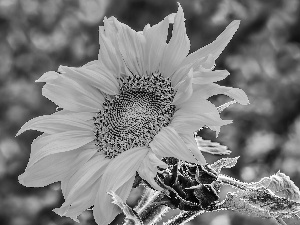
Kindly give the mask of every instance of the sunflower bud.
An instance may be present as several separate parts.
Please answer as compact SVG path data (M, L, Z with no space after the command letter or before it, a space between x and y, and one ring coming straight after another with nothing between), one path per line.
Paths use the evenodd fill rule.
M169 202L169 206L172 208L176 208L187 211L194 211L203 209L207 209L215 203L219 198L218 194L220 189L219 182L217 182L218 174L210 166L206 165L199 165L180 161L174 158L165 158L164 161L170 166L157 175L155 179L158 184L166 191L166 195Z

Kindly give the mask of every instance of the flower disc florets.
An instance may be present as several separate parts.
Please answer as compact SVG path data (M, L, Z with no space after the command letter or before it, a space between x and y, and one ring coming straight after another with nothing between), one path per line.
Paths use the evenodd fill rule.
M96 143L100 151L104 152L107 158L112 158L125 151L134 147L148 146L154 137L161 129L169 124L175 111L175 105L171 104L174 98L175 92L169 79L164 77L160 74L153 74L150 76L141 76L133 75L119 78L120 86L120 91L118 95L112 96L106 96L103 108L94 119L95 128Z

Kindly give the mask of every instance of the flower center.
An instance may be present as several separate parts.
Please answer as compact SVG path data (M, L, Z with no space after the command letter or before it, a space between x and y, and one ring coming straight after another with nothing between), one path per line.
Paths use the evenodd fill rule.
M104 152L107 158L112 158L125 151L134 147L139 147L148 146L160 129L168 125L175 111L175 105L171 104L175 94L174 90L169 79L159 74L153 74L150 76L137 76L133 75L128 77L120 78L120 94L113 96L107 96L103 105L103 109L94 117L96 144L99 148L99 151Z

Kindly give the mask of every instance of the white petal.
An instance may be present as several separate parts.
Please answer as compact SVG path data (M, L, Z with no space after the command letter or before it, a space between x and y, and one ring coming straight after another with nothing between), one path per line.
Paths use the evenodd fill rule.
M23 185L29 187L42 187L50 184L54 182L60 181L66 178L72 171L76 171L77 169L94 155L97 150L80 148L73 151L67 152L58 153L50 155L42 159L29 168L28 166L23 174L19 176L19 182Z
M199 98L199 100L195 100L196 94L195 96L193 92L193 96L189 100L189 101L180 105L179 108L175 113L172 120L170 125L174 127L178 132L191 135L197 130L206 125L210 127L213 126L222 126L228 124L232 122L231 120L222 120L215 106L209 102L203 99Z
M210 71L214 69L216 65L215 62L216 58L211 54L210 54L207 56L202 58L201 62L199 64L199 69L205 71Z
M104 21L104 34L107 39L110 40L116 51L116 57L121 67L121 71L122 73L124 69L122 57L119 49L117 48L118 44L117 35L116 35L118 30L116 24L123 24L114 17L113 16L108 18L104 17L103 23Z
M192 82L196 84L206 84L219 81L225 79L229 74L230 73L226 70L215 70L217 71L213 71L201 72L203 71L196 72L193 74L193 78Z
M70 88L72 88L72 85L75 85L74 89L79 89L81 90L77 90L82 92L82 94L87 95L91 98L93 98L97 103L100 99L104 99L101 93L95 88L91 85L88 84L87 79L85 80L76 79L76 77L66 73L62 68L67 68L63 66L58 67L58 71L62 73L62 74L52 71L47 72L40 77L36 82L41 82L52 83L59 82L63 81L68 84L65 85L70 86L70 81L72 84ZM84 65L84 67L91 68L95 71L98 71L99 63L100 62L96 60L88 63L89 64Z
M188 73L192 68L193 70L194 71L198 71L200 69L200 65L205 61L205 57L198 59L193 62L189 64L185 64L185 65L179 67L175 72L171 79L173 87L174 86L175 86L182 81L185 80L186 77Z
M23 185L27 187L43 187L50 184L61 180L72 166L72 163L76 157L79 151L72 151L70 152L66 152L54 154L49 156L42 159L31 167L27 169L23 174L19 176L19 182Z
M209 101L204 98L197 92L193 92L192 96L186 101L176 106L177 109L180 109L180 111L178 110L174 113L181 114L179 113L183 111L185 112L189 112L192 114L206 114L204 113L216 115L219 119L219 113L215 105L213 104Z
M209 44L201 48L195 52L189 55L182 61L181 66L183 66L194 62L194 61L204 57L206 57L210 54L212 55L214 59L217 59L232 38L234 34L237 30L239 26L240 22L241 21L236 20L232 22L226 27L226 28L216 39L216 40Z
M147 29L144 29L144 35L146 40L145 53L145 65L147 74L149 74L157 72L160 62L161 62L165 46L167 45L166 43L168 32L169 25L170 21L170 15L166 17L165 18L165 19L159 23Z
M107 193L106 192L104 196L104 193L100 191L102 189L100 189L97 194L96 198L95 199L95 204L93 210L94 219L98 225L106 225L110 224L119 213L121 213L120 207L113 203L112 202L111 196L106 197ZM114 192L121 198L123 202L125 202L129 195L135 178L135 176L133 176ZM104 181L101 181L101 185L102 183Z
M110 39L106 37L104 29L104 27L100 26L99 29L99 37L100 49L98 58L109 71L111 71L111 74L118 78L120 74L120 64L119 60L117 56L117 52Z
M174 157L179 159L182 160L194 163L197 163L197 161L180 136L176 131L175 129L170 126L166 127L163 127L150 143L149 145L154 153L159 156L162 157Z
M163 168L167 168L168 166L167 164L162 161L149 149L149 151L147 155L143 160L140 167L139 166L138 172L141 178L145 180L154 188L159 191L160 191L164 190L155 182L154 177L155 177L158 170L157 167Z
M66 202L59 208L55 208L53 211L59 215L61 216L65 216L69 217L75 221L79 223L79 221L77 218L83 211L94 205L98 190L99 189L100 179L98 179L89 189L89 190L85 192L80 194L73 202Z
M60 66L58 70L71 78L81 83L85 83L102 91L108 94L113 95L118 94L119 90L119 87L118 82L115 76L111 74L111 72L104 67L100 62L96 60L92 67L89 63L85 66L76 68L72 67Z
M110 202L112 201L111 197L106 193L113 190L116 194L120 196L123 201L127 201L126 200L132 187L133 182L136 172L140 166L148 151L148 147L138 147L126 151L122 153L115 158L111 160L104 173L101 182L95 205L94 210L94 215L95 219L98 224L109 224L115 217L120 211L118 207Z
M190 150L194 156L197 160L197 164L201 165L205 165L206 163L206 161L200 150L198 148L197 143L195 139L193 134L183 134L181 133L180 135L182 139ZM178 130L177 132L179 133Z
M188 74L188 75L184 81L180 82L177 86L179 86L174 98L172 104L177 105L182 103L188 100L191 96L193 92L192 82L193 78L193 72L192 68ZM176 86L175 89L177 88Z
M136 32L126 25L121 23L116 23L118 31L117 36L118 43L118 47L122 56L122 58L126 66L132 74L139 75L144 75L146 70L145 71L144 58L145 45L146 41L143 35Z
M56 79L60 76L59 75L57 72L53 71L49 71L45 73L40 77L40 78L35 81L36 82L48 82Z
M104 154L96 154L96 155L79 168L77 172L72 175L69 181L65 192L67 201L72 202L77 198L77 196L84 192L86 192L89 187L98 179L101 177L107 165L110 161L109 159L105 158Z
M235 100L239 103L243 105L245 105L249 104L249 100L248 100L247 96L244 91L238 88L227 87L212 83L213 84L198 85L200 84L193 84L194 94L204 99L206 99L214 95L222 94L226 95Z
M88 144L79 148L80 153L76 159L74 163L76 165L72 171L71 169L61 181L61 189L64 197L66 200L67 192L67 187L71 177L77 172L79 168L80 168L91 158L96 154L98 154L98 147L92 142ZM78 150L73 150L76 151Z
M41 159L49 155L61 152L65 152L67 151L74 150L84 145L93 141L94 139L94 135L92 131L86 131L80 130L82 131L70 131L49 135L45 136L43 135L38 139L34 140L31 147L32 149L30 156L29 162L28 163L28 167L32 166L35 163Z
M47 98L52 101L59 106L63 108L71 111L86 112L86 111L91 112L95 112L99 111L102 107L102 103L104 102L104 98L100 92L95 97L92 86L88 86L84 83L80 84L71 79L67 78L66 76L60 75L57 79L49 81L47 84L45 84L42 90L42 94Z
M231 152L232 151L228 150L227 146L224 146L219 143L210 141L211 140L207 140L201 139L203 138L198 136L194 138L196 139L197 146L200 151L212 154L221 155L230 154Z
M172 76L179 66L184 58L186 57L190 49L190 42L188 37L186 33L186 30L184 20L184 15L182 7L181 7L179 3L178 11L175 17L172 36L169 42L164 51L163 57L161 65L161 70L160 70L163 76L168 77Z
M65 113L57 112L51 115L40 116L32 119L25 123L21 128L17 134L18 135L28 130L35 130L46 133L47 134L51 134L68 131L71 130L93 130L93 123L90 121L87 121L85 117L90 116L90 120L93 118L93 114L89 113Z

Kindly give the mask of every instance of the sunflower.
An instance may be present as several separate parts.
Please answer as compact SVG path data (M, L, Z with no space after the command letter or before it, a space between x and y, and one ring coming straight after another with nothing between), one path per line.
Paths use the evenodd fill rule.
M189 55L190 45L185 26L183 11L180 4L177 13L168 16L154 26L146 25L143 31L136 32L113 17L104 18L104 26L100 26L100 48L98 59L78 68L60 66L58 72L50 71L41 76L36 82L46 82L42 90L42 94L57 105L59 110L53 114L37 117L24 124L17 135L31 129L44 133L32 142L30 158L25 172L19 176L19 182L28 187L42 187L61 180L61 188L65 201L61 207L54 210L57 214L67 216L75 220L83 211L92 206L95 220L99 224L109 224L120 211L106 192L113 191L125 202L130 192L135 178L136 172L155 189L161 190L154 180L158 167L166 168L166 164L160 160L164 157L174 157L178 159L202 165L206 162L194 138L194 132L205 125L218 133L221 126L232 122L221 119L217 108L207 100L211 95L224 94L242 104L248 104L248 98L242 90L235 88L220 86L214 82L224 79L229 73L225 70L214 70L215 61L228 43L239 26L239 21L234 21L210 44ZM168 27L173 22L172 36L167 44Z

